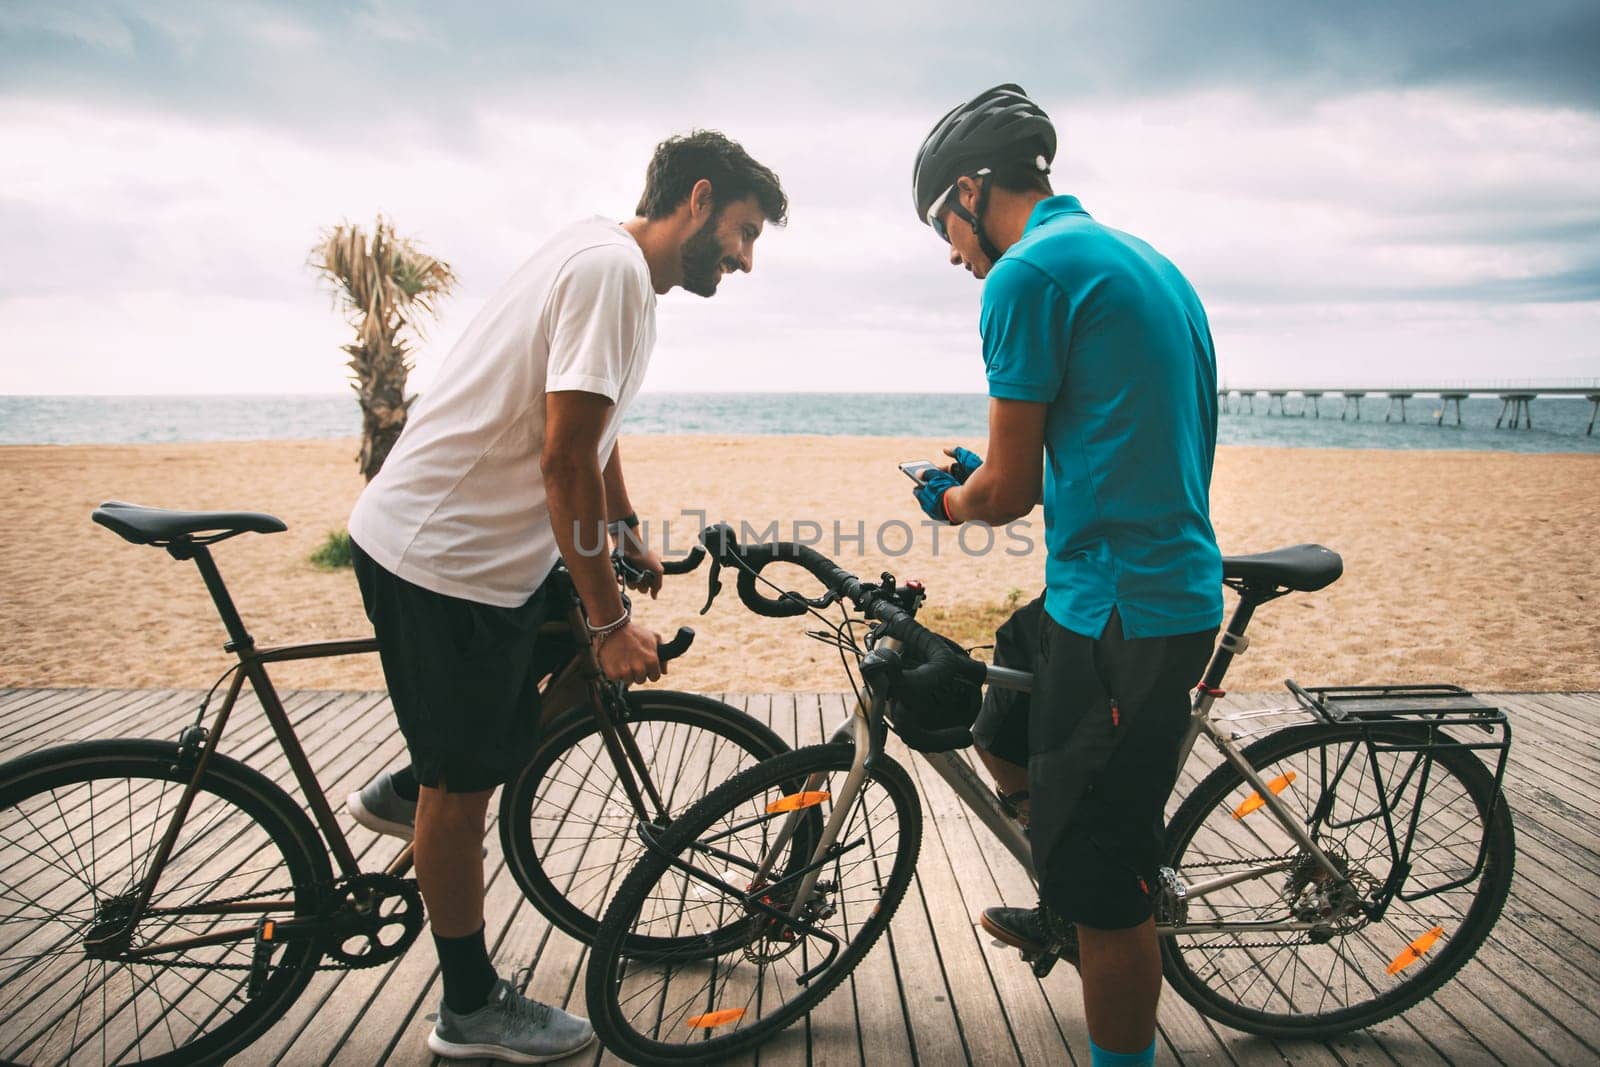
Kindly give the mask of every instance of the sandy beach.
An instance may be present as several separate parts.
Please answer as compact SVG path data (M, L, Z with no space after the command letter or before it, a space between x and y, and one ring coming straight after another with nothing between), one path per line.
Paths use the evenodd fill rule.
M1251 630L1253 646L1234 666L1229 689L1275 689L1287 675L1309 685L1447 681L1485 690L1600 690L1600 587L1594 533L1600 526L1600 456L1220 448L1213 487L1213 519L1225 553L1255 552L1302 542L1327 544L1345 558L1346 576L1322 593L1292 595L1261 609ZM307 558L330 530L341 528L360 487L353 440L121 446L24 446L0 448L0 686L203 687L228 666L221 629L194 566L122 540L89 520L91 509L107 498L178 508L263 510L288 522L287 534L242 536L215 551L246 624L262 645L368 633L352 575L316 569ZM941 441L891 438L643 436L624 438L625 469L638 513L652 522L651 541L682 554L698 522L691 512L811 539L855 573L920 578L930 590L925 621L971 643L1002 614L1006 598L1031 598L1043 581L1042 513L985 552L984 537L940 531L937 547L895 462L937 455ZM700 634L694 648L668 675L671 686L705 692L845 689L837 652L805 637L801 620L764 620L745 612L729 586L707 617L696 614L705 596L704 572L670 582L659 600L638 606L637 616L663 633L691 624ZM282 687L382 688L375 656L273 667Z

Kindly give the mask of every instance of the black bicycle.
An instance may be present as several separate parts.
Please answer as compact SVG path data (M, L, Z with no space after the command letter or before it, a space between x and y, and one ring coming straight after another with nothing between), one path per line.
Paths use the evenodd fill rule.
M1387 1019L1432 993L1472 957L1495 923L1510 890L1516 850L1511 815L1501 788L1511 731L1504 712L1451 685L1304 689L1291 681L1292 706L1212 717L1228 665L1249 644L1245 632L1256 608L1287 593L1319 590L1341 576L1340 557L1323 547L1305 545L1223 561L1225 581L1241 597L1195 694L1182 760L1203 737L1221 760L1182 801L1166 826L1166 857L1153 893L1167 979L1199 1012L1241 1030L1281 1038L1324 1038ZM739 570L739 596L754 613L777 617L814 613L829 625L813 634L833 643L862 679L855 709L829 742L788 752L726 781L664 829L640 822L636 831L648 847L614 895L591 950L585 990L591 1019L608 1049L638 1062L703 1062L747 1051L804 1015L844 979L886 930L914 875L922 828L921 802L906 771L884 749L891 728L948 783L975 818L1033 876L1027 835L958 749L971 744L968 709L980 683L1027 691L1031 675L979 662L914 620L925 593L920 585L862 581L803 544L737 545L728 527L711 527L704 538L717 563ZM797 563L823 584L821 596L785 592L760 574L773 562ZM1067 948L1064 935L1031 961L1041 977ZM646 938L668 939L645 953L636 948ZM838 605L842 622L821 614Z
M377 651L371 638L257 649L222 580L209 546L240 534L283 531L280 519L252 512L179 512L111 502L94 511L94 520L133 543L155 546L198 565L237 658L177 740L99 739L38 751L0 766L0 1061L19 1064L110 1063L192 1064L220 1062L249 1045L285 1013L318 969L385 965L405 952L425 924L408 845L383 870L363 870L333 813L267 672L268 664ZM498 820L505 857L520 888L555 925L583 941L591 938L611 887L642 851L637 825L667 826L683 808L735 774L789 749L773 731L741 711L699 695L658 690L637 692L607 681L599 671L571 582L560 568L552 576L552 617L540 630L549 675L541 691L542 736L534 760L502 791ZM306 802L303 806L263 773L217 751L246 681L251 685ZM695 635L685 627L660 652L664 661L684 653ZM667 568L673 574L693 570L704 556L699 550ZM225 681L227 692L207 721L212 698Z

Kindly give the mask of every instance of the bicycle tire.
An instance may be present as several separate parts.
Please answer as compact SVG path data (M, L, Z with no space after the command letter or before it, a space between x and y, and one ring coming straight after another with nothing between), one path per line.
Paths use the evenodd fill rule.
M629 873L613 898L591 949L585 989L590 1018L606 1048L632 1062L706 1062L746 1051L788 1026L831 993L886 930L909 885L920 846L922 817L919 798L905 769L885 755L875 760L836 842L842 850L818 872L830 882L805 915L813 927L831 925L844 942L790 998L782 993L786 971L810 970L811 936L784 936L792 930L744 902L751 885L732 870L735 863L751 870L785 815L769 806L774 798L791 797L792 782L806 782L810 816L825 820L832 794L826 783L841 780L853 762L853 745L840 743L802 748L768 760L726 782L683 814ZM627 945L641 924L704 924L718 930L716 951L738 951L738 959L707 964L707 953L688 948L678 958L630 958ZM702 879L666 878L680 869L671 861L686 854L730 867L716 876L741 893L713 903ZM793 887L808 868L812 848L791 842L781 866L784 874L766 884L773 894L759 899L769 907L782 909L782 886ZM723 945L732 913L744 927L740 944ZM774 1010L745 1025L752 1004L762 1013L769 993L778 999ZM874 831L872 819L887 801L890 818ZM864 872L840 862L849 856L856 865L868 854L873 865ZM893 860L885 863L875 856L893 842ZM756 830L756 838L742 845L734 836ZM687 989L672 990L672 982L680 975ZM697 972L712 976L700 987Z
M1396 898L1378 923L1363 921L1303 856L1275 875L1247 881L1187 906L1187 922L1285 918L1292 915L1291 899L1298 901L1302 920L1324 908L1334 917L1349 909L1350 919L1324 920L1328 936L1321 942L1290 944L1259 934L1175 934L1162 939L1164 970L1174 989L1201 1013L1235 1028L1267 1037L1321 1039L1364 1028L1404 1011L1435 991L1470 960L1495 924L1510 890L1516 853L1511 815L1504 796L1496 798L1493 777L1471 750L1437 746L1420 812L1406 891L1440 888L1470 872L1481 846L1485 867L1468 885L1409 903ZM1375 757L1397 802L1394 815L1402 840L1421 776L1403 778L1403 765L1418 754L1391 751L1369 756L1357 728L1308 723L1272 734L1248 746L1242 755L1302 820L1326 804L1315 838L1346 871L1359 870L1367 897L1388 878L1393 863L1381 818L1354 821L1379 811L1368 762ZM1226 762L1212 771L1178 809L1168 827L1168 864L1188 885L1233 866L1300 851L1267 810L1259 807L1240 815L1255 793L1233 766ZM1424 742L1423 730L1374 726L1371 736L1381 744ZM1353 745L1357 760L1342 777L1334 772L1332 796L1324 792L1323 768L1337 768Z
M309 981L323 952L319 940L309 937L284 940L255 996L248 996L249 969L207 969L203 964L249 965L254 938L191 949L183 955L151 962L97 959L85 952L90 933L108 928L170 823L168 818L193 773L183 768L177 745L156 740L102 740L41 750L0 766L0 844L9 860L2 876L9 904L22 904L0 921L0 996L10 1005L0 1020L0 1059L7 1063L111 1062L162 1065L220 1063L250 1044L285 1013ZM320 887L332 881L328 857L306 815L278 785L236 760L213 754L136 937L146 947L157 939L253 926L258 919L316 915ZM226 915L196 913L195 905L268 889L293 906L273 912ZM191 908L185 916L161 909Z
M501 842L511 874L529 901L559 929L585 943L592 941L610 891L643 850L627 802L601 738L598 721L588 705L563 713L544 733L533 759L502 792L498 819ZM664 690L629 691L629 723L670 815L677 814L737 772L791 749L772 729L741 710L700 695Z

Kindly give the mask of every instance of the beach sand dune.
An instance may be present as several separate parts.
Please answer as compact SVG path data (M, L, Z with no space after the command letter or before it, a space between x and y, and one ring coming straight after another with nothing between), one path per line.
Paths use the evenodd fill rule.
M1293 595L1263 607L1251 629L1252 647L1234 666L1229 689L1275 689L1287 675L1309 685L1446 681L1486 690L1600 690L1600 592L1595 535L1600 523L1600 456L1433 452L1330 451L1225 447L1218 452L1213 495L1214 524L1225 553L1249 553L1309 541L1330 546L1345 557L1345 577L1322 593ZM341 527L360 488L353 440L114 446L0 447L0 685L206 686L229 665L224 635L193 565L125 542L89 521L90 510L108 498L176 508L263 510L285 519L287 534L237 537L215 551L246 624L261 645L369 633L352 575L318 570L306 560L329 531ZM984 536L939 531L937 547L895 462L937 456L940 441L890 438L645 436L624 438L625 467L635 504L659 547L667 519L673 555L686 551L698 521L685 511L819 541L817 546L863 577L885 570L924 581L941 618L977 620L1011 596L1030 598L1043 583L1042 513L1012 537L1000 531L986 554ZM837 652L805 637L803 620L762 620L741 608L732 581L707 617L696 614L706 592L704 572L670 581L660 600L637 606L638 617L665 634L689 624L700 634L691 654L671 669L670 685L703 692L844 689ZM274 677L286 687L382 688L375 656L273 666ZM804 588L811 580L791 569L787 581Z

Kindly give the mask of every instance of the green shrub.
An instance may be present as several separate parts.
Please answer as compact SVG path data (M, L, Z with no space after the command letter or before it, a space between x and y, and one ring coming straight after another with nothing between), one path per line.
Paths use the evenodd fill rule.
M318 567L327 570L333 570L352 567L350 535L345 530L330 532L324 542L311 554L310 561Z

